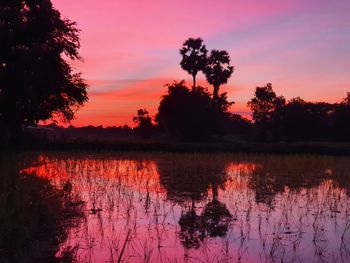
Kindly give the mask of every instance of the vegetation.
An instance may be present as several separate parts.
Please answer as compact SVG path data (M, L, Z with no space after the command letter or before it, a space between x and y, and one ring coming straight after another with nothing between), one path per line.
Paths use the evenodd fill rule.
M184 81L168 85L168 94L164 95L161 100L156 118L156 122L161 130L177 138L192 140L199 140L207 137L213 134L216 134L223 131L224 122L229 119L228 107L232 104L228 102L225 95L221 96L216 105L213 103L210 95L204 88L200 87L191 90L187 88Z
M266 141L350 141L350 126L346 120L350 115L349 94L342 102L333 104L324 102L309 102L305 101L299 97L293 98L286 102L284 96L276 96L270 83L265 86L256 88L255 95L248 103L253 113L255 139Z
M219 97L219 89L220 85L225 84L231 76L233 72L233 66L230 66L230 57L227 51L223 50L219 51L220 50L212 50L210 55L207 60L205 69L204 73L209 84L213 85L214 88L213 93L213 101L217 101Z
M308 102L298 97L287 100L282 96L276 96L271 83L256 88L254 96L248 103L252 113L252 121L229 111L234 102L228 101L227 93L220 93L220 86L228 82L234 70L229 53L225 50L214 50L209 51L201 38L190 38L185 41L180 49L181 59L180 66L193 77L193 87L188 87L184 81L167 84L167 93L162 96L154 121L146 109L139 109L133 120L136 125L134 129L127 126L106 128L89 126L80 128L71 126L65 129L54 124L32 130L31 125L37 126L40 121L58 117L65 121L73 120L75 112L87 101L86 85L78 72L75 74L65 58L82 60L78 52L80 46L78 30L75 23L67 19L63 19L58 11L54 9L50 0L38 1L7 1L0 6L0 13L3 18L0 24L0 50L0 133L1 147L10 141L18 141L20 132L25 131L27 141L18 144L23 148L43 145L39 141L50 141L45 147L68 147L72 144L86 144L88 148L102 140L106 143L113 141L123 149L128 145L133 149L132 142L138 144L140 138L152 140L141 145L147 149L174 148L167 140L194 142L217 142L208 148L232 150L251 150L253 143L242 146L242 141L249 142L342 141L350 141L350 124L346 121L350 116L350 94L341 103ZM196 77L200 71L204 74L209 84L213 86L213 92L196 84ZM318 148L328 151L330 147L304 145L308 151L314 152ZM260 145L262 151L277 147L274 151L285 151L283 146L277 145L268 147ZM348 152L347 147L338 150L342 153ZM185 150L202 147L179 147ZM300 145L291 148L300 149Z
M233 71L233 67L230 64L230 58L227 51L212 50L209 57L207 57L207 50L201 38L189 38L184 43L180 53L183 57L180 63L181 67L193 76L193 88L189 90L184 81L166 85L168 88L168 93L162 97L155 120L160 131L176 138L192 141L196 141L210 138L214 135L220 135L230 133L230 128L237 128L243 131L247 126L245 120L239 116L229 113L229 109L233 102L228 102L226 93L219 94L219 86L227 82ZM212 97L205 87L196 86L195 77L200 70L206 75L208 82L214 86L214 91Z
M138 126L134 129L136 133L141 135L144 137L149 137L152 133L154 126L153 126L151 117L149 115L148 111L145 109L139 109L137 112L137 116L134 117L133 120L137 125Z
M78 52L80 46L79 39L79 32L75 23L67 19L63 19L58 11L54 9L50 0L18 0L14 1L2 1L0 8L0 104L0 140L17 140L22 125L35 125L41 120L46 120L59 115L63 120L68 121L72 119L76 110L87 101L86 85L81 77L80 73L74 73L65 58L82 60Z
M196 76L199 71L204 71L206 66L207 58L207 52L208 52L205 45L203 44L203 40L200 38L189 38L183 43L183 47L180 50L180 54L182 55L182 59L180 63L181 67L191 75L192 75L193 79L193 88L196 88Z

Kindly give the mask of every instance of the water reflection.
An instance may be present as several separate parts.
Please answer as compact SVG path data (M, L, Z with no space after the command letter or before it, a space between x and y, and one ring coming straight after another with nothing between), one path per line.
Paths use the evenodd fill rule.
M73 200L71 191L69 191L69 187L59 188L52 186L47 179L19 172L19 164L21 159L17 155L11 155L4 156L0 156L0 256L0 262L65 262L73 258L76 251L74 247L65 248L57 257L56 252L60 250L60 246L65 239L69 236L68 228L77 227L83 215L80 205L74 207L68 204Z
M234 262L265 262L324 261L345 262L350 260L349 174L350 168L349 158L310 156L276 156L168 154L107 154L52 154L40 155L28 166L22 168L21 174L32 174L35 180L50 182L53 188L70 193L70 201L55 198L57 204L63 201L64 207L76 207L83 209L85 220L79 224L64 224L65 235L58 243L55 255L57 259L74 248L73 259L82 262Z

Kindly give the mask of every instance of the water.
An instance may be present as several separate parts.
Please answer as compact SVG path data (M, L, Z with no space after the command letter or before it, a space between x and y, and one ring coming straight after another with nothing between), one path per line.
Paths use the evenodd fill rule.
M18 172L18 182L3 184L0 200L0 209L10 229L31 234L21 241L26 244L35 240L40 246L32 258L86 262L348 262L350 258L350 157L294 156L263 156L224 154L207 155L203 154L133 153L83 153L53 154L26 154L10 164L6 160L7 174ZM26 259L33 249L24 252L22 244L17 251L7 252L6 242L0 242L0 259L10 262L14 259ZM50 238L41 237L38 242L36 223L40 227L43 221L51 233ZM38 203L33 209L29 209L19 200L32 195L37 192L38 198L29 201L29 208ZM7 222L21 216L21 210L27 219L12 224L23 224L19 229ZM0 228L3 238L7 235L13 236L13 230L8 233ZM30 211L43 211L40 216ZM34 181L36 186L28 193L30 188ZM52 243L52 235L56 235L56 241ZM14 240L14 247L21 242ZM24 226L29 223L30 231ZM10 210L8 202L12 202Z

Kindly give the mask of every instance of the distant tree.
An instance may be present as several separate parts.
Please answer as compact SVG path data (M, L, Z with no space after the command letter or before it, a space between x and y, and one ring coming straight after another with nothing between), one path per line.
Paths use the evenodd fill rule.
M210 114L210 110L209 106L211 101L209 94L207 94L203 88L199 87L191 91L186 86L184 81L168 85L168 94L164 95L160 103L156 120L160 128L167 133L179 138L190 140L200 139L207 136L211 133Z
M273 112L277 108L285 105L285 100L283 96L276 96L276 93L273 91L271 83L267 83L266 86L261 87L257 87L255 93L254 97L247 103L251 109L253 113L253 118L255 122L265 122L270 120Z
M273 91L271 83L267 83L264 87L257 87L255 91L254 97L247 103L251 110L252 110L255 130L254 130L260 138L264 140L266 139L270 140L277 136L272 134L276 130L274 126L275 125L274 118L276 110L284 106L285 104L285 98L282 96L277 96L275 92Z
M189 38L183 43L183 47L180 50L180 54L182 55L182 59L180 63L181 67L191 75L192 75L193 79L193 88L196 88L196 76L199 71L204 71L205 69L207 57L207 51L206 47L203 43L203 40L200 38Z
M143 136L149 136L151 133L153 128L152 119L149 115L148 111L145 109L139 109L137 112L137 116L134 117L133 120L137 125L136 129L135 127L136 132L137 132Z
M350 105L350 92L347 92L347 93L346 97L342 100L341 104L346 105Z
M158 109L158 113L156 117L156 121L161 130L176 137L189 140L200 139L207 136L210 132L211 126L209 118L210 118L210 110L209 106L211 102L211 98L203 88L199 87L195 89L189 90L186 86L184 81L176 82L168 86L168 94L163 96Z
M220 85L227 83L228 79L229 79L233 72L234 67L230 65L230 57L227 51L223 50L212 50L210 55L207 60L206 66L204 71L207 81L214 87L213 94L213 101L217 101L219 95L219 89Z
M20 125L35 125L41 120L46 120L58 115L65 121L73 119L75 111L87 101L86 85L81 77L80 73L74 73L65 58L82 60L78 52L80 46L79 37L79 32L74 22L61 17L60 13L53 6L50 0L18 0L14 1L2 1L0 7L0 124L2 132L7 131L8 136L20 130Z
M191 90L187 88L184 81L180 81L170 85L168 85L168 93L163 96L158 109L158 113L156 117L156 121L160 129L167 133L179 138L189 140L199 140L207 138L211 135L218 134L220 133L229 114L227 111L229 107L232 103L228 102L226 94L221 95L218 100L218 104L212 103L212 99L209 92L201 86Z
M307 102L299 97L290 99L283 107L279 107L273 114L273 121L270 126L275 130L279 129L279 133L285 140L306 140L310 141L331 139L334 133L331 130L331 118L333 114L335 105L324 102Z
M331 125L333 129L332 135L333 134L336 140L345 141L350 141L350 121L349 123L350 115L350 93L348 92L346 97L339 103L335 105L335 109L331 114Z
M242 135L246 137L248 135L252 124L251 121L246 118L245 118L238 114L230 114L228 120L225 124L226 124L225 127L226 128L225 133L230 134L238 134Z

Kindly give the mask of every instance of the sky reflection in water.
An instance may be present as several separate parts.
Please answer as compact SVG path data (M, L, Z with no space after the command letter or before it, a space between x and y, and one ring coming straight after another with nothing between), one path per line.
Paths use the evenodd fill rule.
M82 206L85 212L85 217L80 224L69 227L68 237L61 245L58 255L69 247L74 248L76 260L83 262L104 262L108 261L135 262L267 262L322 261L345 262L350 260L349 181L350 162L348 158L340 157L296 156L279 156L164 154L107 154L57 154L39 155L30 167L22 169L21 173L28 173L49 179L57 187L69 187L75 197L70 206Z

